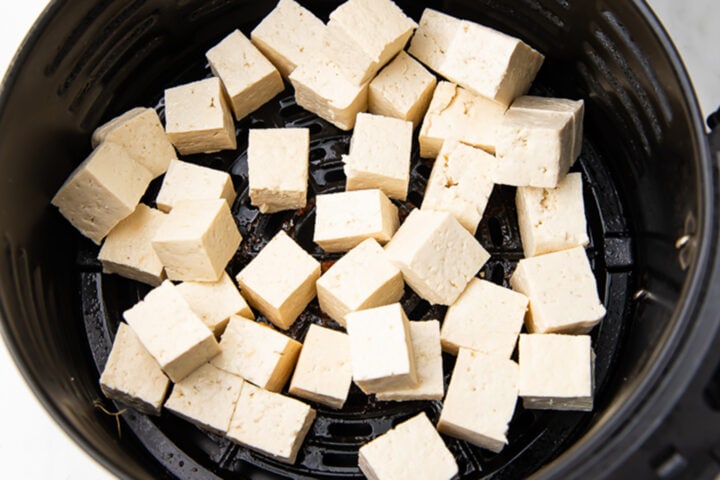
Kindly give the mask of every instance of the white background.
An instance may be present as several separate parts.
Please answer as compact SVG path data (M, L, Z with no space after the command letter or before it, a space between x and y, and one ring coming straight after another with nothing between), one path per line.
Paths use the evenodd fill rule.
M3 393L0 397L0 463L2 467L2 477L10 479L103 479L114 478L76 446L49 417L36 400L20 376L3 343L0 340L0 385ZM715 49L720 43L720 3L715 0L650 0L681 52L693 79L706 116L720 106L720 56ZM4 72L25 33L47 3L47 0L24 0L20 1L0 0L0 72Z

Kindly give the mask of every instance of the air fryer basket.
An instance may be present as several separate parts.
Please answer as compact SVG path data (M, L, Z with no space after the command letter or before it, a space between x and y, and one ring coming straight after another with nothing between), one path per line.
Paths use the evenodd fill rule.
M209 76L203 53L236 26L248 33L276 2L183 0L54 0L29 37L5 82L0 103L0 311L4 336L22 371L46 407L75 440L119 476L138 478L332 478L358 478L356 448L421 410L437 420L438 402L395 404L369 401L354 388L342 413L322 408L294 466L285 465L201 431L167 413L156 419L129 411L124 414L120 438L114 420L94 406L98 400L109 410L120 408L103 398L96 383L123 311L147 293L147 287L100 273L96 247L73 231L48 202L69 172L89 153L89 132L102 121L138 105L156 105L162 116L162 88ZM708 144L689 83L674 50L647 7L641 1L533 0L398 2L416 20L425 6L484 23L525 39L548 56L532 93L587 100L586 139L576 170L583 172L591 242L588 251L609 314L592 336L598 359L596 410L591 414L530 411L519 406L509 430L509 446L496 455L447 438L464 478L516 478L532 474L560 478L606 475L655 429L704 361L715 367L718 355L704 356L716 332L720 283L710 278L717 269L716 179ZM260 217L247 200L246 140L248 128L299 126L311 128L311 194L342 190L344 183L340 154L346 152L349 136L295 105L291 88L237 126L238 151L188 157L190 161L231 172L239 197L233 209L245 240L229 268L237 273L279 229L285 229L319 260L335 260L312 243L313 201L306 210ZM476 236L493 255L480 274L505 286L521 253L512 188L496 188ZM400 206L402 216L419 203L432 163L414 153L409 200ZM443 309L431 306L408 291L402 301L411 319L443 318ZM327 323L314 302L290 333L301 340L309 322ZM305 0L300 2L324 18L339 2ZM151 202L159 186L156 180L145 199ZM445 358L446 382L454 359Z

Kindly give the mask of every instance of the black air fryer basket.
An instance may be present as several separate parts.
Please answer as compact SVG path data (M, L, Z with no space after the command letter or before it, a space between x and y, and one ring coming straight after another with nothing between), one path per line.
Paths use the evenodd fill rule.
M416 21L426 6L482 23L524 39L548 57L531 93L586 100L584 153L574 169L583 173L590 239L588 251L608 315L592 335L596 356L596 405L593 413L531 411L519 405L509 431L509 445L497 455L453 439L445 439L458 460L462 478L519 478L534 474L539 478L654 477L711 478L720 471L720 341L717 336L720 293L718 254L717 146L711 149L687 75L670 41L645 3L639 0L463 0L442 2L397 2ZM96 247L73 230L48 203L60 184L90 151L89 133L102 122L134 106L156 106L163 116L162 89L210 75L203 53L236 27L247 33L274 7L275 1L221 0L54 0L33 29L5 80L0 101L0 318L5 340L34 392L64 429L110 471L124 478L362 478L357 467L357 447L422 410L436 421L441 405L431 402L375 403L354 389L342 413L322 408L294 466L285 465L202 431L167 413L156 419L129 411L123 414L121 438L114 419L96 406L99 401L109 411L121 408L103 398L97 382L123 311L142 298L149 288L120 278L102 275ZM237 126L238 151L188 157L190 161L231 172L239 197L233 208L245 241L229 268L235 274L282 228L320 260L334 260L312 243L313 201L306 210L261 217L248 203L246 152L248 128L306 126L312 132L310 189L313 194L342 190L345 181L339 156L347 150L349 136L295 105L291 88ZM497 187L476 236L493 256L480 274L504 286L522 254L511 187ZM419 204L432 163L414 153L409 200L400 206L402 216ZM442 318L444 311L407 292L402 302L411 319ZM301 340L310 322L326 323L314 301L290 332ZM323 18L340 2L305 0L300 2ZM145 200L152 201L159 185L155 181ZM445 358L446 382L454 359Z

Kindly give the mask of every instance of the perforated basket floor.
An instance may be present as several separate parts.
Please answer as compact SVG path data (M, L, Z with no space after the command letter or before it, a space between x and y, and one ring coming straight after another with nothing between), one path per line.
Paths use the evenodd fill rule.
M239 195L232 209L245 240L227 270L234 276L282 228L326 267L339 256L325 253L313 243L314 195L344 190L341 154L347 153L350 136L295 105L291 87L237 126L238 151L184 157L188 161L230 172ZM357 450L361 445L423 410L435 423L441 410L441 402L380 403L368 398L354 386L342 412L315 405L319 413L294 465L285 465L199 429L165 411L160 418L148 417L130 410L122 415L123 435L134 435L171 475L189 479L222 478L363 478L357 466ZM596 411L607 402L602 390L609 378L627 314L632 262L631 242L618 194L598 152L593 148L591 131L584 143L583 154L573 170L583 172L590 244L587 250L597 278L600 295L609 310L606 318L593 333L593 344L596 354ZM579 436L590 421L593 413L529 411L519 403L508 433L509 445L498 455L451 438L444 439L458 461L461 478L518 478L533 472L559 454ZM249 205L246 154L248 128L308 127L311 135L309 203L303 211L264 215ZM98 371L104 367L122 312L142 298L150 288L121 278L102 274L95 246L79 238L77 264L80 299L85 328ZM522 252L515 211L513 188L496 186L476 236L493 256L478 275L505 287ZM397 202L403 220L412 208L419 207L433 161L418 158L417 145L413 154L410 189L407 202ZM428 305L407 288L402 304L411 320L443 319L446 308ZM301 341L311 322L338 329L338 325L321 313L315 299L289 331L289 335ZM177 78L176 85L210 75L206 68L190 68ZM443 355L446 387L454 364L453 356ZM153 182L144 200L152 204L162 179ZM160 91L147 104L156 104L162 118L164 114ZM539 79L533 93L552 96Z

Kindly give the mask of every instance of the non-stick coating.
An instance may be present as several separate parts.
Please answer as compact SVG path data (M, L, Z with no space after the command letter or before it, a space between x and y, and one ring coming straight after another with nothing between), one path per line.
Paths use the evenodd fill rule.
M158 104L163 88L206 76L204 51L238 25L247 33L275 2L182 0L84 1L57 0L34 32L10 76L0 100L0 248L0 317L11 351L46 406L79 442L120 475L155 478L168 476L206 478L216 474L233 478L273 478L274 474L335 477L356 476L354 452L358 445L420 409L437 418L437 403L369 404L354 391L348 416L323 410L295 467L288 467L205 434L169 414L152 420L130 411L124 414L122 437L118 438L114 420L93 405L102 398L96 381L122 312L145 294L146 288L99 272L97 249L73 231L48 202L72 168L89 153L89 136L94 126L131 107ZM510 445L498 456L448 439L468 477L516 478L539 469L570 448L558 467L570 475L615 464L648 430L653 421L645 404L661 404L677 392L656 400L651 393L662 374L696 352L679 354L706 278L710 239L716 238L713 216L713 180L697 108L677 59L638 1L459 1L399 2L416 20L425 5L486 23L524 38L549 56L533 92L587 100L586 139L582 158L575 168L583 172L591 242L589 251L609 316L593 334L597 356L598 393L593 414L528 412L519 408L509 433ZM309 116L295 105L288 91L237 127L241 146L236 153L192 157L187 160L231 171L241 196L234 209L247 240L230 268L234 273L278 229L287 228L311 251L312 210L258 219L248 207L243 152L248 128L307 124L313 136L311 189L315 192L343 188L338 155L346 150L348 136ZM477 236L494 256L482 272L491 280L504 284L520 254L511 188L497 188ZM442 317L442 313L408 295L403 299L412 319ZM412 203L417 204L431 165L414 159ZM338 2L309 0L304 3L325 16ZM292 333L300 338L308 321L324 321L310 312ZM621 432L633 441L620 443L609 432ZM573 452L594 446L585 457ZM247 235L253 222L259 235ZM678 238L689 237L678 252ZM602 449L615 455L593 455Z

